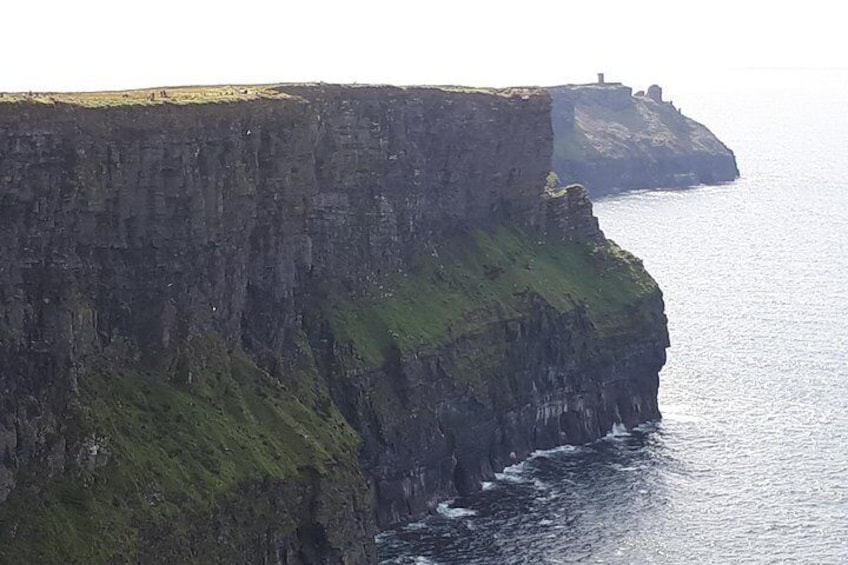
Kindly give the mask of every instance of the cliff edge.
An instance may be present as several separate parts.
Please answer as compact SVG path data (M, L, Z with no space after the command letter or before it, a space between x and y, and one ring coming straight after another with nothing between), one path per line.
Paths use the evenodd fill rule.
M377 528L428 513L445 496L472 491L511 461L539 448L600 438L617 422L629 426L660 416L655 395L668 341L661 292L639 261L603 237L584 188L546 186L553 146L550 95L539 89L494 90L312 84L3 97L0 112L0 561L12 563L190 563L373 564Z
M646 92L632 93L632 89L617 83L595 84L551 87L554 144L552 168L564 182L582 182L594 197L632 189L685 187L700 184L713 184L735 180L739 175L733 152L703 125L685 116L671 102L663 101L661 88L653 84Z

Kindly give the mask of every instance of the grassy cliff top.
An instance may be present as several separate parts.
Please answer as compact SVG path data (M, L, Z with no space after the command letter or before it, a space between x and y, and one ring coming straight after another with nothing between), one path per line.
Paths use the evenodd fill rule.
M295 95L287 90L319 89L395 89L403 91L422 89L438 90L450 93L474 93L508 97L517 96L525 96L540 92L538 89L516 88L503 89L447 85L443 86L400 86L357 84L292 83L284 84L157 87L129 90L85 92L70 92L0 93L0 104L28 103L49 105L60 104L91 108L130 106L149 106L169 104L180 105L227 103L265 99L287 99Z
M200 86L162 87L120 91L41 93L0 93L0 104L9 103L66 104L83 107L102 107L173 104L179 105L223 103L263 99L281 99L290 98L286 94L266 85L245 86L226 85L222 86Z

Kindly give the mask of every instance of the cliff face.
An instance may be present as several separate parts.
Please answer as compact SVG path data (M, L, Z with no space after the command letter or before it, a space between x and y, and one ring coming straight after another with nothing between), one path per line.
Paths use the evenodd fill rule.
M288 85L221 91L213 104L191 89L175 90L150 102L138 93L0 102L0 556L4 561L366 563L374 559L374 528L423 513L444 495L476 489L479 480L535 448L597 438L618 421L629 425L658 416L655 388L667 341L660 292L638 262L603 238L581 187L541 195L551 156L550 98L543 91L464 91L456 89Z
M372 551L362 540L373 533L366 485L356 463L358 438L339 415L304 346L299 348L299 299L311 266L308 224L317 187L318 115L306 100L270 93L268 98L237 103L98 107L24 102L0 105L0 259L0 381L2 385L2 521L0 553L7 562L61 562L63 555L82 562L257 562L362 562Z
M604 436L616 422L630 426L659 416L656 400L659 370L664 362L667 342L661 295L636 260L602 239L541 243L521 232L503 228L493 233L477 232L469 240L448 242L384 294L359 300L339 300L333 303L325 354L339 408L364 438L362 464L376 497L378 525L384 526L416 517L446 497L476 491L482 480L493 480L493 474L536 449L568 443L583 443Z
M584 183L592 195L596 196L632 189L689 186L699 184L712 184L734 180L739 176L734 154L704 126L685 116L670 103L662 100L661 88L653 86L647 94L639 93L634 97L630 88L617 84L562 86L549 88L553 103L553 127L555 136L552 167L562 181Z

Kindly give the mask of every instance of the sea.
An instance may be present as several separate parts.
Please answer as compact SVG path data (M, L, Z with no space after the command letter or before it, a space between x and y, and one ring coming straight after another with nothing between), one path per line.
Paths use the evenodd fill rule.
M621 564L848 564L848 70L760 70L742 69L718 79L669 89L683 112L706 124L735 151L742 177L726 185L636 192L597 200L594 208L605 234L641 258L664 292L671 340L667 363L661 373L660 406L663 418L630 431L618 426L599 442L535 453L530 459L507 469L475 496L443 502L430 518L381 533L377 538L381 565L469 565L598 563Z

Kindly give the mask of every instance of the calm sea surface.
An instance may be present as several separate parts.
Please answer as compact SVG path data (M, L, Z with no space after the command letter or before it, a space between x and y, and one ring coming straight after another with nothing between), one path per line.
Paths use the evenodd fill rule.
M692 92L682 111L706 122L735 150L744 178L727 186L636 193L597 202L595 210L607 235L641 257L665 292L672 345L661 379L660 405L664 419L628 433L618 430L600 443L542 453L504 473L478 495L443 505L438 516L378 536L382 564L438 564L683 563L848 563L848 87L848 75L813 73L781 85L779 76L768 87L729 92Z

